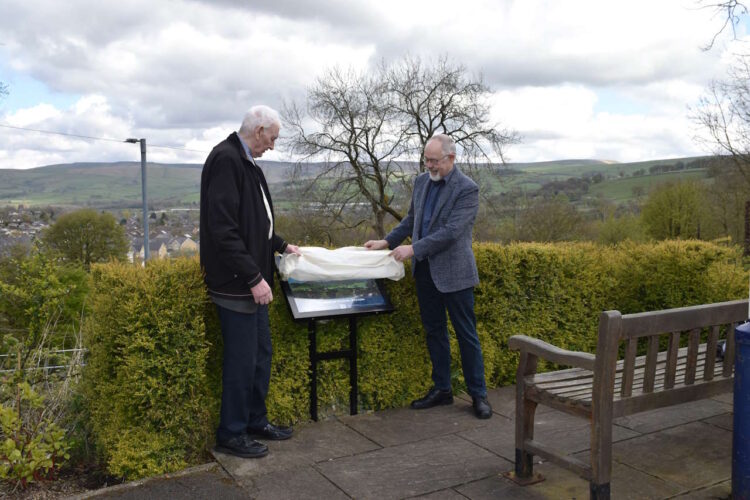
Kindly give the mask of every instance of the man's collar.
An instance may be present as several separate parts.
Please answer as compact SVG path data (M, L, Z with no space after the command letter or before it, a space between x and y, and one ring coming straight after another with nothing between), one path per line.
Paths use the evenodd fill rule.
M454 165L450 172L445 176L441 179L443 180L447 183L449 182L456 170L456 168L455 163Z
M252 155L252 153L249 147L238 133L237 136L245 152L247 157L250 161L254 163L254 159Z

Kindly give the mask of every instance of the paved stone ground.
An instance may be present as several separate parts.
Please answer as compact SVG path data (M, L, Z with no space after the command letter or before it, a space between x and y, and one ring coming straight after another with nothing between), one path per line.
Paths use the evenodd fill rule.
M545 481L521 488L503 477L501 473L512 469L514 453L514 386L492 390L489 397L495 413L490 420L477 420L471 412L470 399L461 395L453 405L418 411L405 408L354 416L347 416L298 427L292 440L268 443L271 453L263 459L246 459L215 453L216 462L181 474L87 495L98 498L180 498L339 499L393 498L466 499L504 498L513 499L588 499L588 482L550 463L537 464L534 469L545 477ZM727 395L618 419L614 425L613 499L688 499L729 498L731 483L732 397ZM589 437L587 421L539 406L534 437L583 459L588 457Z

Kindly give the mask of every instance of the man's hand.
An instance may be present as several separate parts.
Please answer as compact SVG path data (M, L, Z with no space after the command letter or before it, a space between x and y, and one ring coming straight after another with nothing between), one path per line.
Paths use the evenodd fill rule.
M398 261L401 262L412 257L414 253L412 245L401 245L388 254Z
M251 288L251 292L252 292L255 303L262 305L266 305L270 303L273 299L272 290L264 278L259 283Z
M298 246L290 244L287 244L284 253L290 253L294 254L299 255L301 256L302 254Z
M370 250L379 250L388 248L388 244L387 240L383 239L384 240L370 240L365 243L364 247Z

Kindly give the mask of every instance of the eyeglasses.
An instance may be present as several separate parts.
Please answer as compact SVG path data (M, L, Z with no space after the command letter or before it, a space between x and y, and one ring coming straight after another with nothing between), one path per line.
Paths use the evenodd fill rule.
M449 156L451 154L447 154L437 159L424 157L424 161L425 165L436 164L443 160L445 158Z

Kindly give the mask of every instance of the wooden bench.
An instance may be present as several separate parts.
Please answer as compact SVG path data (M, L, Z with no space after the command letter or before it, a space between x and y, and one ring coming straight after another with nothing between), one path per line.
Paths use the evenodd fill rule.
M510 337L508 344L511 349L521 351L516 378L515 470L506 475L517 482L527 485L542 479L533 473L533 454L575 472L590 482L590 498L595 499L610 499L610 481L612 469L612 420L617 417L696 400L731 391L733 385L734 327L748 318L748 300L734 301L635 314L622 315L617 311L604 311L600 317L596 355L560 349L541 340L521 335ZM591 463L587 464L534 439L534 412L539 403L589 420L591 427ZM556 364L575 368L536 374L538 357ZM726 343L724 360L717 362L717 347L721 337ZM679 346L684 334L688 337L684 347ZM662 339L666 350L659 352Z

